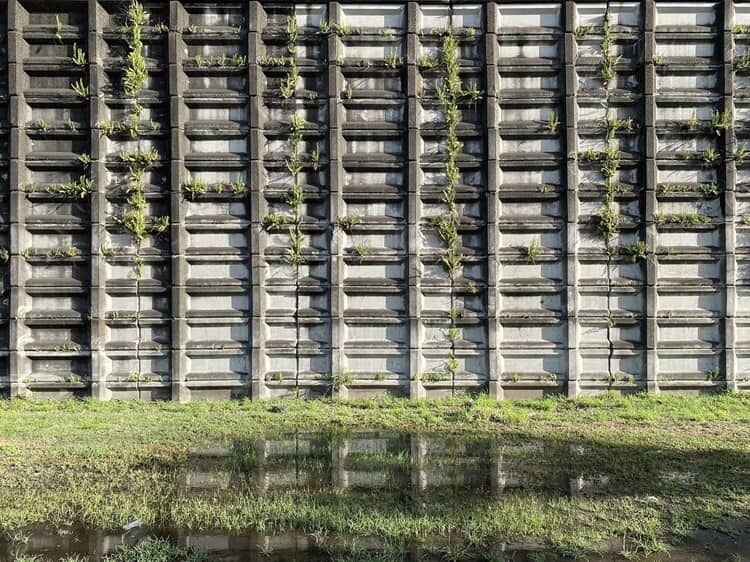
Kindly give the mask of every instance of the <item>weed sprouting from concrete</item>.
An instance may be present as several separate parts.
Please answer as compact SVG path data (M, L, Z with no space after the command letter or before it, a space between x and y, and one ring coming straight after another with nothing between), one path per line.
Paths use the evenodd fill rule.
M127 98L136 99L148 80L148 73L145 59L143 53L142 31L146 21L146 14L143 6L140 2L132 1L127 9L127 38L129 51L123 81L123 88Z
M552 135L557 135L560 127L560 120L556 112L551 112L547 119L547 129Z
M84 50L78 47L77 43L73 43L72 50L72 59L73 63L77 66L84 67L87 63L87 58L86 54Z
M299 313L300 269L306 260L304 254L305 236L303 229L305 194L304 189L300 181L300 175L304 168L302 153L302 145L307 125L303 114L295 112L290 116L286 141L289 149L283 163L289 178L289 186L286 194L283 198L283 203L287 206L287 210L270 213L263 220L263 228L268 232L279 232L287 228L289 243L282 253L281 260L293 269L295 282L295 354L296 358L295 381L295 392L299 393L299 379L300 367L299 353L300 329ZM300 75L295 62L299 34L296 16L292 7L292 13L287 16L285 34L287 56L273 62L287 70L281 80L279 93L283 100L294 100ZM313 167L317 168L320 164L320 153L316 150L313 155Z
M714 131L718 135L722 134L721 133L731 129L733 123L731 111L718 111L713 113L711 121L711 125Z
M135 356L138 374L142 372L141 355L142 338L141 315L141 285L145 268L145 259L141 252L143 242L152 236L166 233L169 226L169 216L148 217L147 211L149 206L146 191L147 174L159 163L160 155L154 147L142 148L139 143L134 149L120 151L120 161L127 171L124 193L125 197L124 209L114 217L114 222L124 231L128 233L134 248L132 259L132 277L135 283L136 299L136 311L134 316L136 331ZM131 0L127 7L125 16L126 22L123 29L128 51L125 70L122 79L122 90L126 98L130 101L128 118L126 122L102 123L102 131L108 135L118 131L126 131L131 139L139 138L143 107L139 101L149 78L142 37L143 31L147 21L147 14L142 3L136 0Z
M71 89L76 93L78 97L83 99L88 98L90 90L88 85L86 85L82 78L80 78L71 85Z
M646 260L648 256L645 242L641 241L628 245L621 247L622 252L629 256L632 262L635 263L640 260Z
M529 264L536 264L538 258L541 252L541 247L538 239L534 238L531 242L525 249L526 258Z
M288 58L282 59L283 65L287 67L286 75L281 79L280 90L280 94L283 99L291 99L295 94L300 76L295 60L295 55L297 51L297 40L298 36L296 15L292 14L287 17L286 37Z
M461 119L459 102L464 95L460 72L460 65L458 57L458 42L450 31L443 36L440 58L443 75L436 91L447 127L445 181L442 197L442 201L446 207L446 212L435 218L433 225L446 250L440 261L448 274L450 285L450 301L451 311L455 310L455 299L454 292L455 278L461 269L463 260L461 236L459 230L461 219L459 208L456 201L457 193L456 189L462 175L457 162L463 146L456 131ZM451 341L446 367L454 388L457 368L456 351L456 341ZM455 314L451 314L449 332L458 330Z
M621 190L617 175L621 165L621 156L615 144L617 136L622 132L633 132L636 124L632 118L623 119L612 116L610 106L611 91L617 79L617 67L621 60L621 56L612 55L617 38L610 22L609 8L606 8L602 28L603 37L600 43L601 55L598 77L604 89L604 123L606 128L603 151L597 152L591 149L579 155L579 161L599 164L598 168L604 183L604 197L598 214L591 217L591 223L594 230L604 241L607 258L606 268L607 274L607 311L610 318L612 317L610 306L611 282L611 264L613 256L619 252L614 241L618 235L622 219L619 213L616 197ZM613 324L608 321L607 328L608 356L607 361L608 379L612 377L613 346L612 333Z
M339 219L339 228L344 232L348 234L352 233L356 225L360 220L360 216L356 214L350 214L345 216L344 216Z

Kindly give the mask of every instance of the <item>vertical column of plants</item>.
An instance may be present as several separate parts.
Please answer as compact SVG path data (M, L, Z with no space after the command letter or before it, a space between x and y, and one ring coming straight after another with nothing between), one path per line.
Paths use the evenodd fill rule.
M84 143L85 148L80 153L75 164L79 169L72 173L79 176L65 184L48 186L48 192L55 197L60 197L81 200L87 199L87 207L81 212L88 217L89 226L92 219L90 194L95 190L94 181L91 177L90 134L89 114L91 101L90 94L90 81L87 51L74 42L71 49L71 61L81 75L70 85L80 105L80 109L69 109L65 126L70 132L74 147L76 140L82 137L90 141ZM65 381L72 387L89 387L93 378L91 357L92 353L90 333L92 328L91 297L90 292L85 298L90 311L85 319L87 334L80 336L85 338L88 349L88 367L76 366L77 361L73 360ZM64 352L67 344L69 353L78 355L81 351L79 344L74 342L61 344L60 351ZM88 259L83 263L91 263L91 243L88 243ZM81 43L86 45L85 35L81 33ZM88 31L88 26L82 23L83 30ZM92 279L89 271L89 286ZM67 254L72 255L69 247ZM89 381L84 380L88 375ZM77 114L77 119L72 118ZM82 371L77 373L77 368Z
M612 90L617 80L616 68L622 57L613 53L617 38L610 23L609 6L606 7L602 27L602 39L600 43L601 59L597 72L597 77L604 89L604 97L602 104L604 111L603 123L605 130L603 151L590 149L578 155L580 161L596 167L602 177L604 190L602 203L598 213L592 217L592 226L605 245L606 256L607 308L606 336L608 348L607 365L607 384L611 387L616 381L612 366L614 349L612 333L615 323L611 305L612 291L612 270L613 260L623 251L631 256L634 261L645 256L645 243L641 241L631 246L620 248L617 241L622 220L616 199L624 190L618 180L618 172L621 166L621 154L617 147L616 138L619 132L635 130L635 123L632 118L620 119L615 116L611 107ZM591 32L591 25L576 29L576 35L580 38Z
M295 365L295 393L299 396L299 385L300 363L299 351L301 331L299 315L300 303L300 267L306 262L303 254L304 236L302 228L305 197L303 189L299 182L299 176L303 169L303 165L300 152L305 124L304 118L296 112L296 91L300 77L295 59L298 35L296 15L292 6L292 13L287 16L286 31L286 56L271 62L286 69L280 81L279 93L285 108L292 110L288 128L285 132L288 151L284 163L289 179L289 189L282 200L288 209L267 215L264 220L264 228L269 232L280 232L286 229L289 239L282 258L293 270L294 281Z
M460 313L456 307L455 288L456 278L463 266L462 239L459 230L461 223L461 216L456 199L456 191L461 175L457 162L463 146L457 135L457 127L461 119L459 103L465 94L460 74L459 51L458 42L449 26L443 34L440 56L443 74L437 87L437 95L447 130L447 137L445 143L446 156L445 173L445 182L441 200L445 207L445 212L434 219L434 226L445 250L441 262L448 276L450 294L449 325L447 336L450 346L446 363L446 371L451 380L451 389L455 392L455 381L458 364L456 356L456 343L461 336L457 321Z
M151 236L165 233L169 226L169 216L149 217L145 178L148 171L152 169L161 157L154 147L141 147L139 142L137 149L120 151L119 157L128 171L124 190L125 201L121 212L113 218L114 222L130 236L131 247L127 253L132 256L132 277L135 283L136 307L134 318L136 333L135 349L136 371L130 375L129 382L135 383L140 391L139 383L147 381L142 372L142 320L141 287L144 271L143 243ZM128 52L122 80L122 91L130 103L127 116L123 121L108 125L103 132L124 131L130 139L139 139L144 129L153 130L159 129L152 120L148 125L142 123L143 106L139 99L149 77L142 36L147 17L141 2L133 1L128 5L124 30Z

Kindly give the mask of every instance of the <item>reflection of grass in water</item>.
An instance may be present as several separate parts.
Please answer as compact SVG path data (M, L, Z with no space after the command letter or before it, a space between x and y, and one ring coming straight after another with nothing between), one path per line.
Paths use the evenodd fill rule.
M356 454L349 455L347 458L346 468L350 470L371 471L400 471L407 470L411 467L412 461L409 451L403 450L390 453Z
M105 556L103 562L206 562L210 559L207 554L195 549L176 546L164 539L155 538L132 546L122 546L112 554Z
M101 562L209 562L210 558L208 554L197 549L177 546L165 539L159 538L150 538L134 545L121 545L113 552L104 556ZM49 559L36 555L21 555L13 558L13 562L44 562ZM77 555L71 555L59 559L59 562L86 562L88 558Z
M559 552L575 553L587 550L604 540L623 537L640 550L658 550L672 533L683 534L699 526L719 527L725 517L739 517L750 511L750 427L743 423L750 414L750 397L723 395L703 398L603 398L573 402L554 400L526 403L495 403L485 399L456 399L445 402L289 402L284 414L272 414L270 404L244 403L190 405L8 402L0 405L0 526L8 530L46 521L59 526L74 520L96 528L116 527L138 518L156 526L225 531L302 529L308 532L382 537L394 542L452 534L462 543L480 544L490 538L538 538ZM391 467L408 471L420 468L444 478L447 488L437 493L430 487L423 495L406 484L373 491L306 488L309 473L324 482L333 482L332 454L352 435L333 433L327 436L309 434L283 444L288 456L259 457L262 431L292 431L298 428L340 431L373 423L391 429L419 428L442 436L429 442L419 460L403 449L410 446L408 438L396 436L393 450L364 454L355 452L343 462L346 470L388 471ZM199 469L239 471L245 478L213 495L191 495L184 485L185 473ZM487 483L494 468L502 470L510 487L496 496L485 485L476 494L446 489L461 479L485 470ZM258 492L256 475L265 474L274 483L273 473L299 475L301 489ZM194 452L205 442L226 443L224 455L202 457ZM579 478L592 484L582 493L576 493ZM718 420L710 426L693 421Z

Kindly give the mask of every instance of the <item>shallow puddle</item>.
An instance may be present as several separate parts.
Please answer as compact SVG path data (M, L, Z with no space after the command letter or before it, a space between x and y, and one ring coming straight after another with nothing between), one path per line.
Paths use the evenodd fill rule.
M662 494L686 495L722 476L709 472L713 462L710 451L696 458L663 457L656 450L647 464L625 451L593 442L543 441L518 439L467 438L363 432L338 435L302 432L259 439L201 444L178 466L158 467L176 474L172 491L161 501L174 506L205 499L204 505L221 505L239 497L257 497L277 491L291 490L361 507L386 502L402 513L431 516L453 506L470 506L473 510L503 499L533 495L546 501L581 496L605 498L626 495L656 502ZM63 529L37 528L0 541L0 561L26 560L37 555L42 560L61 560L72 554L98 561L122 544L134 544L154 536L168 537L173 543L211 552L210 559L227 561L410 560L512 560L536 562L560 560L541 539L497 539L477 545L466 541L467 533L385 542L373 536L351 536L295 531L249 531L230 533L194 529L164 530L133 522L132 528L101 531L71 526ZM693 562L741 562L750 552L750 523L740 520L722 532L703 530L685 538L670 553L647 557L650 561ZM605 561L623 560L622 552L633 549L626 537L599 546L604 554L586 559ZM749 461L736 469L746 475Z
M24 543L12 544L6 542L0 546L0 562L15 562L80 560L99 561L123 546L134 545L157 536L167 538L175 544L205 552L208 560L231 562L260 561L275 562L356 562L415 562L478 561L557 562L577 560L587 560L593 562L624 562L630 559L618 553L572 558L556 555L531 542L512 544L499 543L481 548L451 547L448 542L439 539L431 543L411 542L397 550L374 537L360 538L334 536L320 537L300 532L269 534L255 532L239 535L223 535L214 533L158 532L144 527L127 533L92 531L77 529L37 530L24 538ZM750 552L750 528L746 528L743 533L732 538L714 533L704 533L667 553L637 559L647 562L744 562ZM143 559L137 562L163 562Z

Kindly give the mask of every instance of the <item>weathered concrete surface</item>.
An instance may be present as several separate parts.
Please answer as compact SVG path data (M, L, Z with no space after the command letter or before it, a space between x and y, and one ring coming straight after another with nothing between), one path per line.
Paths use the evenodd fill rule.
M121 1L21 1L5 3L0 24L7 31L0 102L3 176L3 309L0 396L205 399L320 394L430 397L483 389L500 398L638 390L690 392L746 388L750 379L747 259L750 242L745 88L749 87L750 3L718 2L533 3L461 2L145 2L148 19L142 35L150 79L134 101L124 98L121 77L129 47ZM457 39L462 88L481 92L460 102L457 208L460 215L461 269L452 280L441 263L447 249L434 228L434 217L445 213L447 121L437 91L446 74L441 54L447 27ZM137 251L117 220L127 207L127 170L120 153L154 147L160 158L145 175L146 218L169 217L169 229L144 241ZM303 191L299 226L266 229L269 214L290 212L287 195L294 184ZM618 218L617 233L607 244L594 227L609 188ZM93 193L81 197L50 194L46 186L76 181L81 175L93 181ZM297 175L288 172L294 116L304 119ZM138 102L143 126L135 137L112 128ZM617 168L608 182L592 155L615 151ZM301 235L301 264L289 264L290 227ZM299 76L290 96L281 95L292 57ZM185 185L204 182L206 192L190 195ZM141 279L134 279L134 254L143 259ZM87 55L82 64L73 62L73 44ZM71 88L79 79L90 89L81 96ZM605 82L602 70L610 62L615 76Z

